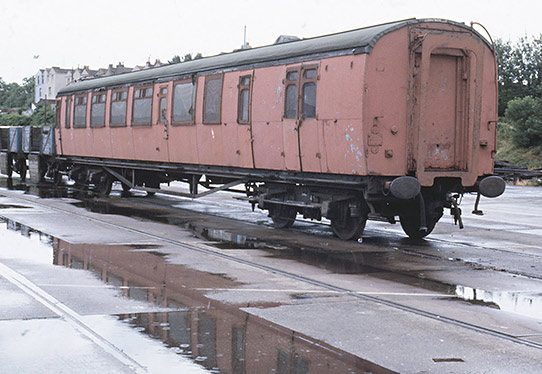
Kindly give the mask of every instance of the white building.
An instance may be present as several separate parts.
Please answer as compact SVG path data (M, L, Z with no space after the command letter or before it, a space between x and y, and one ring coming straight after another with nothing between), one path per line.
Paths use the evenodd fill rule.
M70 70L68 69L62 69L58 67L50 67L52 68L40 69L35 76L35 97L34 102L37 103L45 99L50 100L54 100L59 90L66 86L66 77Z
M111 63L107 69L91 70L88 65L82 68L70 69L64 69L57 67L45 68L38 71L35 77L35 97L34 101L36 104L42 100L54 101L59 90L71 83L79 80L101 76L105 76L123 73L132 71L134 69L126 67L120 62L115 68ZM158 59L156 66L160 66L161 64Z

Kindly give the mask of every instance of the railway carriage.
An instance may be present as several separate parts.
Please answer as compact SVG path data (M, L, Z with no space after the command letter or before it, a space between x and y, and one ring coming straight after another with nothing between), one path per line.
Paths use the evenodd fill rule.
M125 189L137 187L155 193L161 183L177 180L188 182L192 198L243 183L246 190L246 200L268 211L277 227L290 227L298 215L312 219L328 218L335 233L342 239L358 238L368 219L380 219L395 223L398 219L409 237L420 238L430 233L446 207L460 220L458 197L467 192L477 192L489 197L499 196L504 190L504 181L492 175L496 144L497 100L495 49L471 27L450 21L410 19L341 33L262 47L134 72L76 82L61 90L57 98L56 156L42 159L50 176L66 172L78 183L91 184L102 193L108 193L114 180L120 181ZM205 186L208 190L198 194L198 186Z

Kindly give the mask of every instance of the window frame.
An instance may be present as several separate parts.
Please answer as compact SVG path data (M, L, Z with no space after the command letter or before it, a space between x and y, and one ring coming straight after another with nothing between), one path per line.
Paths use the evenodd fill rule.
M218 74L213 74L205 76L204 90L204 94L202 110L203 111L202 116L202 120L203 124L208 125L218 125L222 123L221 118L222 120L222 102L223 96L224 76L223 72ZM207 98L208 90L207 92L208 83L216 80L221 80L220 90L220 94L218 100L219 105L218 106L218 120L210 120L206 119L206 110Z
M105 127L106 119L107 94L107 91L96 91L98 92L93 92L91 96L90 113L90 127L93 128L100 128ZM92 118L93 108L95 104L103 104L101 103L105 104L103 106L103 123L95 124L92 123ZM96 97L98 98L96 103L94 103L94 98ZM103 96L103 101L101 101L101 100Z
M71 109L72 104L73 96L68 96L65 101L65 105L64 112L65 116L64 127L66 129L70 129L72 121L71 122L72 108Z
M317 86L318 86L317 82L319 78L318 65L314 63L314 65L301 66L299 91L298 95L299 101L299 110L298 117L300 114L302 119L309 118L313 118L317 119L317 110L316 112L317 104ZM304 111L305 104L304 97L304 89L306 84L314 82L315 92L314 113L314 117L306 117ZM314 77L310 78L305 78L305 73L310 70L315 70L316 73Z
M88 96L86 92L85 94L75 95L74 98L74 105L73 116L74 120L72 126L74 129L79 128L77 129L87 128L88 120ZM85 107L85 123L83 124L76 124L75 121L76 117L75 115L76 109L78 106L82 106L84 105ZM85 103L83 104L78 104L78 101L80 101L80 99L84 99Z
M301 66L294 67L286 68L286 72L284 80L284 103L283 118L286 119L295 120L299 119L300 108L299 107L299 99L301 68ZM296 94L296 102L295 104L296 112L295 116L291 117L287 117L287 109L288 99L287 92L289 86L294 86ZM288 77L291 72L297 72L297 80L289 80Z
M158 91L156 95L157 98L158 112L157 124L165 125L170 123L168 116L167 116L169 104L169 84L170 83L166 82L165 83L158 85ZM160 111L162 110L161 105L162 100L165 100L166 105L165 108L166 113L164 117ZM161 93L165 89L165 93Z
M172 96L171 119L171 123L173 126L190 125L195 125L196 110L197 86L197 80L194 76L193 78L186 78L174 81L173 83ZM175 103L175 90L176 86L182 84L191 84L193 88L192 89L192 121L174 121Z
M129 89L127 88L120 88L116 89L111 89L111 95L109 109L109 127L127 127L128 121L128 109ZM124 123L119 124L112 122L113 106L113 102L121 102L124 101L126 106L124 116ZM122 97L122 93L126 93L126 99L115 99L114 96L119 93L121 98Z
M133 87L132 108L131 126L136 127L143 127L147 126L148 127L152 126L152 118L154 103L154 84L146 84ZM148 99L149 98L151 99L150 116L149 122L135 122L135 118L134 113L136 100ZM150 96L146 96L138 98L137 99L136 94L137 90L146 90L150 88L151 92Z
M60 98L55 101L55 123L54 127L58 129L62 128L61 127L61 123L62 105L62 98Z
M238 92L238 106L237 119L237 123L241 125L247 125L251 123L252 107L252 94L253 74L248 74L246 75L242 75L239 77ZM242 94L244 90L248 90L248 99L247 106L248 118L246 121L242 119L243 107ZM248 85L243 85L243 80L247 78L249 79Z
M283 118L288 119L303 120L309 118L318 119L316 102L317 96L317 91L319 76L319 64L311 64L309 65L304 65L286 68L286 75L284 81L284 109ZM315 98L314 109L315 113L314 117L306 117L304 110L304 89L306 84L314 82L315 88ZM287 90L290 85L295 85L297 90L296 115L295 117L286 117L287 107ZM314 77L310 78L305 78L305 73L310 70L315 70L316 73ZM298 72L297 80L288 80L288 75L292 72Z

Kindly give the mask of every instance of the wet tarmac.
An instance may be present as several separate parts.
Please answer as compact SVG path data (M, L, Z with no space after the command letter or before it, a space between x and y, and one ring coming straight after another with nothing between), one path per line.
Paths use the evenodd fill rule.
M10 220L2 219L4 223L0 229L0 237L6 238L7 230L20 233L28 242L18 240L12 251L3 251L1 257L63 267L89 272L106 287L115 291L118 295L145 303L152 303L162 309L152 312L115 314L107 316L90 316L84 318L100 325L107 338L115 330L115 345L126 348L135 332L158 342L169 351L186 358L210 372L233 373L365 373L387 373L391 372L325 344L248 314L237 308L212 301L206 298L201 286L221 288L236 286L233 281L188 269L180 265L168 264L164 253L148 250L160 248L156 245L111 245L71 244ZM174 368L156 364L162 357L162 346L153 353L153 345L138 348L146 352L147 360L158 367L152 368L151 372L172 372ZM10 325L3 317L2 328ZM125 333L127 325L134 332ZM39 284L43 289L48 284ZM180 365L181 372L186 369Z
M328 303L334 300L338 308L349 310L341 297L318 288L286 291L287 298L261 297L268 289L258 289L227 269L204 271L209 265L178 263L168 246L155 242L94 243L73 234L50 236L7 217L0 230L0 237L9 232L14 233L28 241L14 254L8 250L9 261L27 261L88 274L104 288L125 299L146 305L145 311L104 312L96 305L84 307L94 311L85 313L83 319L92 325L101 336L123 351L133 350L137 362L150 362L144 369L156 373L165 368L155 363L163 356L181 358L198 369L214 372L235 373L297 373L414 372L396 365L386 365L381 353L365 355L348 353L357 350L348 348L353 337L341 338L342 344L333 343L324 335L319 338L319 328L289 322L302 309L310 321ZM437 239L413 242L382 226L368 230L361 243L345 243L332 238L328 227L302 222L293 231L272 229L266 215L256 212L250 217L247 209L226 201L221 211L213 199L206 208L188 199L170 200L161 196L147 198L142 194L121 195L118 190L109 198L99 198L71 188L41 188L16 185L11 188L42 199L59 199L77 210L84 209L115 221L120 217L158 223L180 228L192 239L215 251L245 258L258 259L262 264L281 263L286 272L321 272L320 279L337 278L338 284L348 285L356 292L418 308L501 331L542 343L542 289L537 277L542 278L527 242L520 254L512 251L484 256L491 249L470 243L451 241L437 231ZM0 201L0 216L25 217L34 209L31 203ZM436 365L472 365L467 353L460 354L451 349L448 354L432 354L431 361ZM337 321L329 321L328 336L334 336ZM130 347L134 334L145 339L138 339L139 350ZM449 371L437 369L433 372L464 372L456 366ZM351 279L364 282L352 288ZM420 305L420 298L425 292L429 296ZM0 324L11 320L6 313ZM42 288L53 287L47 283L39 283ZM1 253L0 258L2 263L7 254ZM379 288L388 284L386 293ZM508 312L518 316L510 319ZM303 306L314 305L309 311ZM364 308L351 311L357 314ZM512 258L512 263L501 266Z

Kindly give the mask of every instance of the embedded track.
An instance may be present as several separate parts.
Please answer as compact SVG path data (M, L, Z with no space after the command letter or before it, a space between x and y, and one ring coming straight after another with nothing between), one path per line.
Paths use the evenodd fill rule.
M397 302L386 300L360 292L313 279L309 277L282 270L276 267L265 265L249 260L230 255L218 249L212 249L208 246L202 245L196 245L139 230L120 224L113 223L104 219L86 216L88 220L120 230L136 233L152 239L208 255L214 256L239 264L255 268L308 284L319 287L323 290L341 294L373 303L393 308L419 316L491 336L511 342L538 349L542 349L542 344L489 328L447 317ZM62 208L55 204L46 203L48 201L17 194L10 197L29 202L33 204L65 214L72 215L79 215L72 210Z

